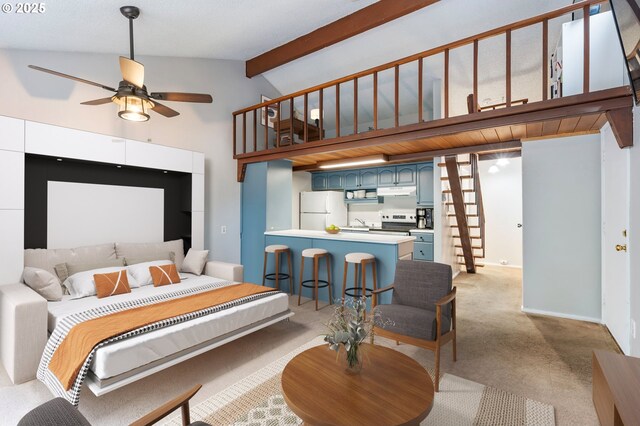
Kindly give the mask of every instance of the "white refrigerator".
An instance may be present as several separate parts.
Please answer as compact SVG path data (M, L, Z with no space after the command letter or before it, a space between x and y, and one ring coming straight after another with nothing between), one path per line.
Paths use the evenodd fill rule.
M322 230L331 225L335 225L341 227L347 225L347 208L344 202L344 193L335 191L317 191L313 192L300 192L300 229L307 230Z

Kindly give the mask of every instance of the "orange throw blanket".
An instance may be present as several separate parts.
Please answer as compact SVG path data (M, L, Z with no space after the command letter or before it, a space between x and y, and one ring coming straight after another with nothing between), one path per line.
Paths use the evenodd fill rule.
M114 313L80 323L73 327L54 353L48 369L53 372L67 391L71 388L83 364L95 346L104 340L153 323L201 310L260 293L274 291L274 289L247 283L242 283L212 290L176 299Z

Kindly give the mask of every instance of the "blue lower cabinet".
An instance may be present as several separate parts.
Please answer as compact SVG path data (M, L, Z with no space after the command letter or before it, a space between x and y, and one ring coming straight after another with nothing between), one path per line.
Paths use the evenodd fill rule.
M377 278L377 287L381 288L392 284L394 280L395 268L398 257L397 245L328 240L265 235L265 245L278 244L288 245L291 250L294 261L293 268L297 294L300 280L300 263L302 250L308 248L322 248L327 250L331 256L332 293L330 296L335 304L342 297L343 277L345 260L345 255L352 252L365 252L376 256ZM349 264L346 287L354 287L354 274L355 268L353 264ZM373 288L373 276L371 266L366 267L366 284L368 288ZM312 278L312 261L307 258L305 265L305 280ZM320 301L329 302L328 288L319 288L318 295ZM322 259L319 266L319 279L326 279L326 267ZM391 291L380 296L379 303L391 303ZM303 288L302 297L313 298L313 288ZM270 256L268 266L268 272L273 272L273 261ZM289 289L284 285L280 289L285 291ZM286 267L284 260L282 264ZM370 299L367 306L370 306Z
M414 260L433 261L434 257L434 250L432 242L419 242L415 241L414 244Z

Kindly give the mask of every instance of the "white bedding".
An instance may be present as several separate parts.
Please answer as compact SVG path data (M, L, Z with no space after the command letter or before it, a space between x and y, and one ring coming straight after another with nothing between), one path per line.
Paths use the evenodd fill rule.
M97 377L102 380L118 375L233 331L261 320L288 310L288 296L282 292L250 302L209 315L191 320L103 346L97 350L90 368ZM118 302L127 301L213 282L223 282L223 280L206 276L197 276L190 274L181 274L182 277L189 277L181 283L159 287L147 286L133 289L130 293L99 299L95 296L78 299L70 299L66 295L61 302L48 302L49 319L48 317L49 330L52 331L61 319L73 313Z

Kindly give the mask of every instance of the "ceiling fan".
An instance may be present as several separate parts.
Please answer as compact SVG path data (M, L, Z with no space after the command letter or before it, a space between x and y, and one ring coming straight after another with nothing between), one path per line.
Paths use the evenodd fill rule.
M125 120L143 122L149 119L148 109L169 118L177 116L178 112L156 101L158 100L167 101L202 103L212 103L212 97L208 94L204 94L173 92L148 92L144 82L144 65L134 60L133 20L139 16L141 10L134 6L123 6L119 10L129 21L130 58L120 56L119 60L120 68L123 79L119 84L117 89L91 81L37 66L28 65L33 69L101 88L116 93L109 97L83 102L82 105L102 105L111 102L116 103L119 107L118 115Z

